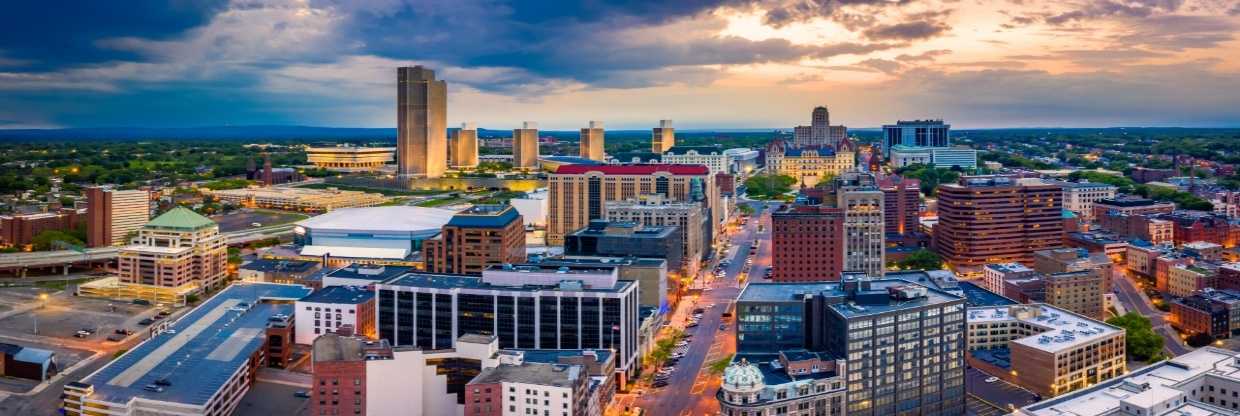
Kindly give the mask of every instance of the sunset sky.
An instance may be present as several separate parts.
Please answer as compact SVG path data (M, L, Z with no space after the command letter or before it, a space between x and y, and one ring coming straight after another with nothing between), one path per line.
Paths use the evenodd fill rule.
M476 121L485 128L506 129L530 119L545 129L574 129L602 119L609 129L649 128L662 118L674 119L678 128L784 128L807 123L812 106L828 105L834 124L871 128L897 119L943 118L956 128L1134 126L1240 126L1240 0L965 0L637 1L527 2L448 0L375 0L81 1L77 8L30 1L6 5L0 23L0 128L299 124L320 126L387 127L395 126L395 67L419 64L431 67L449 84L448 122Z

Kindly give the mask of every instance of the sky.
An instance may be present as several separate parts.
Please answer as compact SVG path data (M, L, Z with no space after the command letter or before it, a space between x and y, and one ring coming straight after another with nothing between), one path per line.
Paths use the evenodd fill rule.
M670 118L681 129L785 128L808 123L813 106L827 105L833 124L872 128L898 119L941 118L957 128L1152 126L1240 126L1240 0L590 0L576 1L424 0L75 0L52 8L45 2L11 2L0 18L0 128L136 126L297 125L355 127L394 127L396 67L423 64L449 83L448 124L472 121L485 128L504 129L534 120L544 129L570 130L600 119L609 129L644 129Z

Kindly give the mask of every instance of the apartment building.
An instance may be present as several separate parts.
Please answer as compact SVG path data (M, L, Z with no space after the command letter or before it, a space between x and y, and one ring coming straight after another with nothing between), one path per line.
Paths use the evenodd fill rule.
M150 193L143 190L120 190L98 187L90 187L85 190L87 201L87 245L91 247L99 247L128 244L127 238L150 220L151 210Z
M455 214L441 229L440 233L434 237L422 241L426 270L435 273L480 275L489 266L526 262L525 230L522 217L511 205L492 205L480 204Z
M1094 200L1092 218L1101 218L1109 213L1116 215L1142 215L1165 214L1175 211L1175 204L1170 202L1158 202L1148 199L1129 196L1123 197Z
M1204 289L1214 287L1219 268L1218 265L1205 262L1195 262L1191 264L1183 264L1171 266L1168 271L1166 289L1168 294L1178 297L1186 297Z
M1096 201L1115 198L1119 187L1107 184L1082 181L1080 182L1058 182L1063 188L1063 196L1064 208L1077 214L1087 221L1095 219L1093 207Z
M352 333L371 339L377 337L375 322L375 299L373 291L361 286L329 286L316 291L312 294L297 301L295 305L295 318L294 343L305 345L312 345L315 339L324 334L333 333L345 326L352 328Z
M1038 274L1036 271L1020 263L999 263L984 265L983 272L982 284L984 288L993 293L1000 294L1004 294L1004 282L1011 280L1033 277Z
M511 364L501 362L498 366L485 369L466 385L466 415L492 416L527 415L589 416L590 379L583 366L578 365L526 362Z
M772 213L772 238L772 280L776 282L794 282L837 281L844 270L844 253L843 242L845 215L842 209L819 206L790 205Z
M1044 397L1053 397L1091 386L1127 373L1124 330L1052 305L1040 304L1023 304L972 308L967 309L969 364L991 375L1016 384Z

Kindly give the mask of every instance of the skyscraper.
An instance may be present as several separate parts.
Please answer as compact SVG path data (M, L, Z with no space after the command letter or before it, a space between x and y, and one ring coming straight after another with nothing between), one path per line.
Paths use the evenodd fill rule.
M814 145L821 145L826 144L829 131L829 112L826 106L818 106L813 109L811 120L811 143Z
M652 134L652 152L660 154L664 153L675 145L674 129L672 126L672 120L660 120L660 126L653 129Z
M397 152L398 174L402 176L436 178L442 176L447 164L446 124L446 82L435 78L434 72L421 66L401 67L397 69L398 92L397 97L397 125L398 129Z
M882 148L884 157L890 156L891 148L897 145L901 145L917 147L950 147L950 125L946 124L941 120L914 120L912 121L897 121L896 125L883 125Z
M471 122L463 123L461 128L453 131L450 138L449 151L449 157L450 165L454 168L465 168L476 167L478 164L478 148L476 124Z
M527 121L523 123L523 128L513 129L513 164L514 168L525 169L537 168L539 154L538 141L538 131L537 122Z
M871 276L882 276L884 272L885 244L884 204L885 196L878 186L875 178L872 174L854 171L841 173L829 184L827 194L823 199L823 205L839 208L844 211L843 234L843 270L851 272L863 272Z
M589 128L582 128L580 131L579 152L579 156L600 162L605 161L604 148L604 129L602 121L589 121Z
M841 239L843 235L844 213L840 209L821 206L792 205L771 213L772 231L772 281L779 282L838 281L843 270L843 249Z
M91 247L101 247L125 244L129 233L138 231L150 218L150 193L142 190L118 190L92 187L86 189L88 222L87 227L87 244Z

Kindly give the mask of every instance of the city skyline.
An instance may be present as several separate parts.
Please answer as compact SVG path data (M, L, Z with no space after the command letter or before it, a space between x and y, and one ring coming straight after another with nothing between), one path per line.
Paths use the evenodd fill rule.
M997 4L862 1L809 3L740 1L578 6L556 3L449 2L436 4L289 1L222 1L143 5L122 11L87 3L69 13L52 13L34 6L12 5L0 20L10 29L0 41L0 129L115 126L300 125L354 127L394 127L392 68L424 64L450 83L448 126L470 121L500 129L535 119L546 130L573 131L587 120L604 120L615 130L649 129L660 119L675 119L679 129L786 128L804 122L804 108L829 104L835 124L873 128L899 119L944 118L960 128L1149 126L1240 126L1240 98L1222 92L1240 84L1240 64L1234 56L1240 4L1227 1L1086 0L1054 3L1020 2Z

